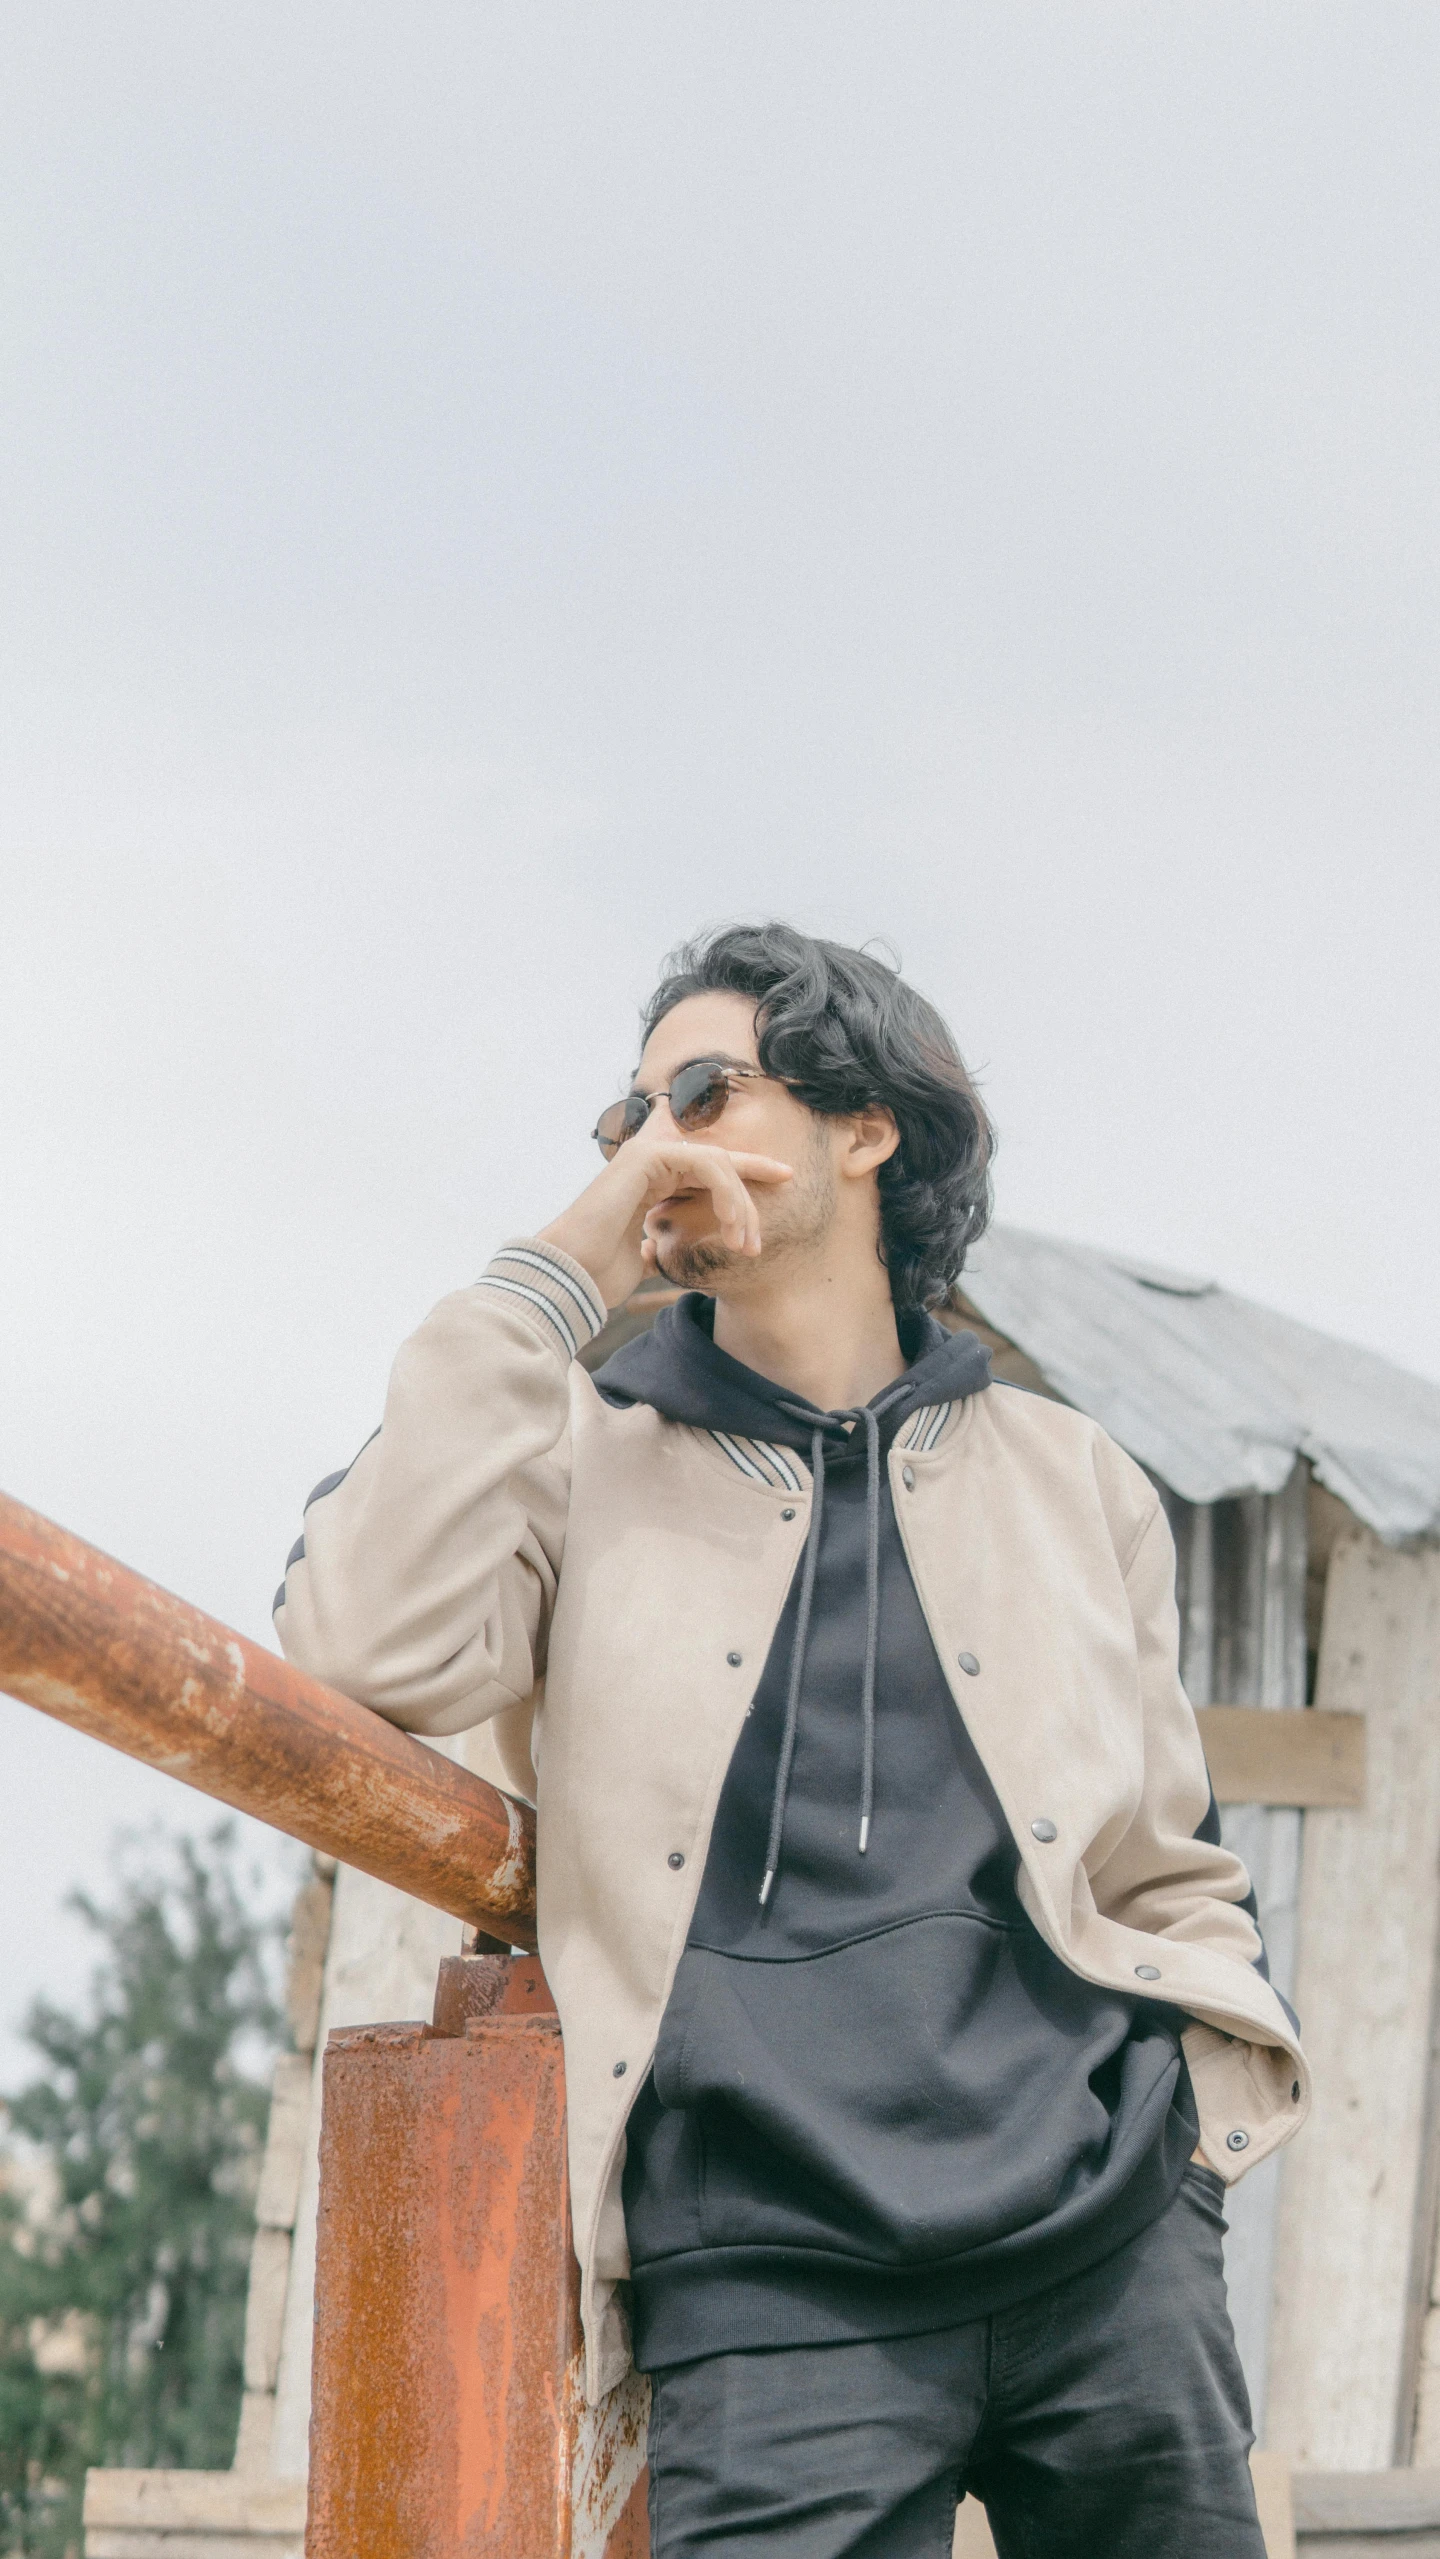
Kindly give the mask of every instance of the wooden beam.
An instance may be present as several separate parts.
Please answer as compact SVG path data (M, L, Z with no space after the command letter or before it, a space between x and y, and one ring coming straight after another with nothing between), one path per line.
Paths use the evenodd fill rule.
M1400 2550L1409 2545L1410 2534L1431 2535L1440 2529L1440 2469L1396 2469L1372 2472L1296 2471L1292 2481L1296 2525L1309 2536L1321 2538L1340 2535L1403 2535Z
M161 2534L212 2535L228 2538L231 2548L243 2536L255 2536L257 2547L299 2549L305 2525L306 2489L303 2479L257 2478L231 2472L95 2469L86 2472L84 2519L87 2537L114 2534L134 2537L135 2547L157 2548Z
M1216 1799L1221 1803L1336 1808L1364 1805L1366 1717L1362 1714L1314 1709L1283 1711L1233 1706L1210 1706L1195 1710Z
M1290 2470L1281 2457L1256 2449L1250 2455L1257 2507L1267 2559L1296 2559L1295 2528ZM985 2507L968 2495L958 2509L952 2559L997 2559ZM1387 2519L1392 2513L1408 2517L1410 2510L1402 2498L1382 2506L1377 2500L1372 2511ZM1322 2488L1338 2487L1342 2493L1338 2511L1349 2513L1342 2494L1358 2484L1347 2477L1334 2482L1326 2475ZM1427 2515L1431 2509L1423 2500L1414 2500L1418 2510ZM1368 2514L1372 2507L1367 2503L1361 2509ZM1322 2504L1320 2510L1328 2514L1329 2507ZM1384 2520L1381 2529L1393 2528ZM1440 2474L1427 2474L1433 2482Z

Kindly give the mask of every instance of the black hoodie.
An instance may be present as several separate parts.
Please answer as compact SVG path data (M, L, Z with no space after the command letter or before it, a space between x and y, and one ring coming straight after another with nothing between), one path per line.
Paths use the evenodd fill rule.
M675 1421L796 1451L820 1472L809 1540L724 1783L689 1938L660 2030L653 2070L631 2113L624 2183L638 2364L648 2369L720 2351L920 2332L988 2314L1097 2261L1166 2208L1198 2135L1175 2015L1079 1981L1045 1945L1016 1898L1017 1849L935 1654L895 1522L884 1455L911 1414L993 1388L981 1344L919 1315L902 1325L906 1375L858 1415L825 1416L715 1348L712 1300L690 1295L598 1371L596 1386L612 1404L645 1402Z

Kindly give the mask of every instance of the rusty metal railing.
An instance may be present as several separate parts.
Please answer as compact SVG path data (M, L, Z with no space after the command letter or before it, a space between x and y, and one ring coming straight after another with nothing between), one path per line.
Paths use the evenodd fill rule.
M325 2061L314 2327L314 2408L306 2544L312 2559L643 2559L647 2548L644 2391L636 2379L587 2408L566 2165L564 2064L559 2022L538 1962L479 1953L442 1962L433 2025L401 2020L332 2033ZM513 1945L534 1945L534 1831L531 1813L452 1762L15 1502L0 1495L0 1689Z
M440 1909L517 1945L534 1946L534 1815L474 1775L12 1499L0 1494L0 1690Z

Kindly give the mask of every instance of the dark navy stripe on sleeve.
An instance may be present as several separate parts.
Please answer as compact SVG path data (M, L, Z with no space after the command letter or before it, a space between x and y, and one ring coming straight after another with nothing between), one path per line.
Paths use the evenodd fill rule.
M344 1482L361 1454L380 1434L381 1426L377 1426L357 1453L357 1458L344 1468L336 1471L321 1480L309 1494L303 1507L305 1512L319 1500L332 1493ZM305 1538L303 1532L286 1557L286 1573L306 1555ZM286 1601L286 1583L283 1579L272 1603L272 1617Z
M380 1434L381 1425L377 1427L362 1445L361 1449L345 1468L335 1471L320 1481L309 1494L304 1505L306 1511L318 1500L330 1494L344 1482L361 1454Z

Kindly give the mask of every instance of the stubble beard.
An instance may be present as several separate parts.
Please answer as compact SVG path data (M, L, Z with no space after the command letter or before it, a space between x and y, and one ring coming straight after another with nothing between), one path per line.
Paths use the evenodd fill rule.
M757 1284L772 1284L779 1270L814 1249L827 1235L835 1215L836 1185L824 1124L817 1125L805 1163L796 1167L794 1179L780 1191L757 1189L761 1201L769 1205L760 1257L739 1254L713 1237L691 1241L674 1236L657 1243L656 1268L671 1285L719 1296L746 1291Z

